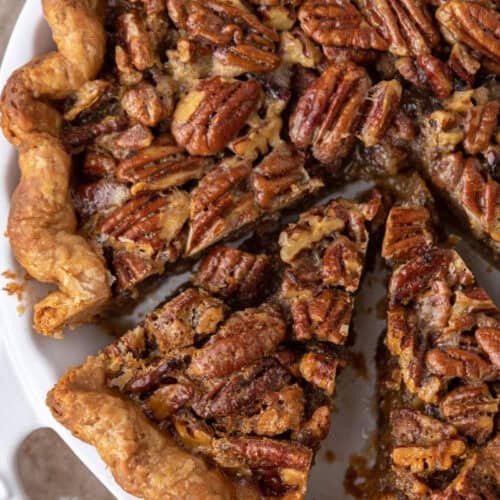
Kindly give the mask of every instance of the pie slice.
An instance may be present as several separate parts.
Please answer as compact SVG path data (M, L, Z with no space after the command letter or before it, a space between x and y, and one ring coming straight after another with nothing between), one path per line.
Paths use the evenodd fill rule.
M388 288L387 332L379 359L379 441L376 488L387 498L415 498L448 499L497 498L500 490L500 436L498 432L498 383L500 379L500 312L486 292L477 283L473 274L455 250L439 244L433 225L436 217L428 207L432 202L428 196L415 197L407 194L405 201L392 207L387 219L382 255L392 270Z
M380 196L376 194L364 204L338 199L302 214L297 222L288 226L280 235L281 257L251 254L234 248L216 247L203 261L194 281L197 287L189 287L148 315L145 320L81 366L68 371L46 397L54 417L78 437L94 445L120 485L127 491L143 498L259 498L263 497L304 498L315 451L328 433L330 410L337 369L345 363L344 345L349 329L354 293L358 287L369 239L367 226L380 210ZM269 288L269 274L273 270L281 275L279 288L273 292ZM260 305L244 306L256 299L255 290L262 297L268 288L268 298Z

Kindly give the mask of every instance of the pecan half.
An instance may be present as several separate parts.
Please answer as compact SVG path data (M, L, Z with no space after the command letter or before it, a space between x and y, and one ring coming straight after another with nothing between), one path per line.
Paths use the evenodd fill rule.
M467 84L468 87L472 87L476 74L479 70L481 65L479 61L474 57L470 53L466 46L460 43L455 43L453 46L448 59L448 64L452 71L456 75Z
M370 104L368 111L363 119L359 137L366 147L373 146L381 141L399 110L402 92L401 84L396 80L382 81L370 88L367 98Z
M270 279L271 263L270 257L262 254L256 255L232 248L226 247L215 247L202 262L199 270L194 279L194 284L226 299L235 298L239 302L250 302L262 295L265 288Z
M289 125L290 140L299 148L304 149L311 146L314 157L322 163L338 166L345 157L350 153L355 141L355 128L360 118L360 108L366 97L370 84L370 78L363 68L350 64L344 66L329 66L315 81L298 101L297 105L290 118Z
M272 29L262 24L260 20L240 4L236 5L229 2L218 0L201 1L197 0L168 0L167 4L170 17L177 26L186 31L190 39L202 41L214 47L214 57L220 65L220 69L226 74L230 71L233 76L247 72L258 73L271 71L279 65L279 58L275 53L275 45L279 40L279 35Z
M264 305L257 309L249 309L233 314L229 319L209 341L205 346L195 352L187 372L193 377L216 378L225 376L244 366L272 353L285 337L285 323L279 312L271 306Z
M121 100L122 107L132 121L136 121L147 127L155 127L160 121L166 117L166 114L161 99L152 84L142 82L136 87L126 91Z
M424 2L417 0L358 0L362 11L370 22L389 44L389 51L396 56L417 56L424 53L430 53L431 48L435 47L439 42L439 33Z
M469 437L478 443L484 443L493 430L494 424L494 418L498 410L498 400L493 398L486 384L470 385L458 387L447 394L440 403L440 409L442 417L452 424L463 434Z
M302 29L316 42L326 46L355 47L353 48L387 50L387 43L374 27L367 23L360 12L350 0L306 0L302 5L299 11L298 16Z
M264 158L252 171L251 182L257 204L263 209L274 211L291 204L306 193L315 191L324 185L319 179L311 179L304 166L304 154L297 152L290 144L282 143Z
M246 184L251 172L251 165L248 161L235 158L229 158L210 170L201 180L198 185L191 193L191 217L190 228L186 251L186 255L192 255L221 239L231 232L236 230L257 219L261 212L255 203L253 194L247 191Z
M136 12L127 12L119 17L117 22L118 26L117 29L120 38L123 42L125 46L131 62L138 71L143 71L152 66L155 62L156 56L154 48L145 24Z
M149 397L145 403L147 410L151 412L157 421L161 421L170 416L188 403L192 399L193 391L189 385L175 383L173 384L165 385L158 389Z
M310 300L304 299L296 301L291 308L294 332L297 340L308 340L312 338L337 344L343 344L348 335L353 305L353 300L351 296L345 292L335 289L329 289L322 292L317 296Z
M500 35L498 29L500 22L500 15L494 8L480 2L473 1L451 0L443 4L436 12L436 18L440 24L444 36L449 43L453 44L459 42L477 51L487 57L498 63L500 62Z
M145 148L130 156L120 161L116 169L116 178L122 182L132 183L131 191L134 195L148 191L157 191L182 185L191 180L200 178L212 165L212 161L207 158L180 154L182 148L172 145L161 145L154 143L150 147Z
M196 335L205 335L215 333L217 326L225 317L225 308L222 302L203 291L189 288L149 315L145 322L146 331L154 337L160 349L164 352L168 352L172 349L192 345Z
M238 133L244 125L250 115L257 107L262 95L261 85L254 79L243 81L224 79L220 77L215 77L210 79L201 81L196 88L183 96L177 105L173 116L172 131L177 143L185 147L191 155L211 155L222 151L227 145Z
M176 191L163 195L146 194L131 199L121 207L116 209L100 221L96 229L97 234L104 244L120 249L130 249L131 244L137 249L149 255L153 255L161 251L165 251L179 236L189 216L189 195L183 191Z
M299 366L300 372L305 380L314 386L324 390L327 394L332 395L335 387L336 371L337 371L338 361L334 358L330 356L313 352L309 352L302 357Z
M477 354L463 349L449 347L448 349L432 349L426 355L426 365L431 372L441 376L452 378L456 377L472 381L489 380L496 375L496 371L493 366Z
M491 362L500 370L500 325L488 327L481 327L476 330L475 337L479 345L488 356Z
M382 257L392 263L407 261L416 256L429 250L432 246L434 242L434 238L430 225L430 213L426 208L418 207L395 207L390 210L387 220L382 249Z
M473 155L485 151L491 141L497 127L500 110L500 102L497 100L493 100L485 104L473 107L469 109L465 118L464 129L465 136L463 144L465 150L468 154Z
M449 67L444 62L430 54L425 53L419 55L417 59L417 63L419 67L425 75L427 81L432 91L436 94L439 99L443 100L449 97L453 91L453 81L451 71Z

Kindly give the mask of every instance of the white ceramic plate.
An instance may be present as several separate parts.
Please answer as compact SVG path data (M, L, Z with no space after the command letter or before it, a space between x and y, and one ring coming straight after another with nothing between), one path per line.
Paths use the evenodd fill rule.
M29 431L42 426L51 427L61 436L78 456L116 497L122 499L133 498L118 487L93 448L72 437L68 431L54 421L45 405L45 395L67 368L82 363L87 355L96 353L99 348L110 342L110 338L96 326L88 326L66 334L64 341L50 339L36 334L31 328L32 318L30 305L47 292L48 288L30 281L25 299L26 312L20 316L16 309L19 303L15 297L2 294L0 302L3 348L0 352L0 371L2 386L0 409L0 475L6 479L12 498L22 497L15 472L14 461L15 448ZM363 379L351 368L345 369L339 377L336 400L338 411L333 418L330 435L318 454L310 479L309 499L341 500L346 498L342 483L350 455L362 453L369 446L375 426L373 393L375 375L373 359L378 338L385 326L385 320L376 317L377 305L384 295L384 279L379 265L378 276L368 273L358 297L353 329L356 335L355 350L364 353L368 369L369 379ZM27 0L18 20L6 51L0 74L0 89L14 69L36 56L53 49L50 32L43 18L40 0ZM10 196L18 180L17 156L14 148L1 136L0 141L0 157L3 163L2 176L0 180L0 228L6 228ZM458 248L488 292L500 303L499 272L493 270L462 241ZM164 287L140 304L140 309L150 311L169 290L176 288L188 275L168 279ZM8 270L23 274L11 253L7 239L0 236L0 272ZM354 195L355 189L350 188L341 193L347 196ZM2 499L2 484L0 480L0 499ZM332 451L336 458L332 464Z

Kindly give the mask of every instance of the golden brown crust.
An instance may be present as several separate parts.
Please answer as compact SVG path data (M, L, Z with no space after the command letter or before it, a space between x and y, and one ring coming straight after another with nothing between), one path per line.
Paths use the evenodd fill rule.
M95 446L104 461L108 464L115 479L127 492L145 499L179 499L183 498L220 500L225 499L255 499L260 498L254 488L246 484L231 481L215 469L210 469L204 460L180 449L172 438L155 427L143 414L138 406L108 389L105 383L105 367L101 358L89 358L83 366L67 372L47 397L47 403L58 420L71 430L75 436Z
M1 102L3 130L9 141L18 146L20 157L21 180L13 196L8 226L8 234L15 256L28 272L40 281L58 284L59 290L49 295L35 307L35 329L44 334L59 337L64 326L73 326L91 317L110 296L110 287L106 269L101 259L83 238L76 235L76 219L69 198L69 183L71 160L59 139L63 118L55 108L46 103L45 99L62 99L95 76L104 59L105 37L100 14L102 6L99 0L43 0L44 16L51 28L58 51L36 58L15 72L10 78L3 92Z

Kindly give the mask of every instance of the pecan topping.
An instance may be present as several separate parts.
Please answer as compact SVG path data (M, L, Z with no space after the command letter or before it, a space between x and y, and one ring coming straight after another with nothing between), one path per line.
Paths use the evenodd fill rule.
M199 270L194 279L195 284L213 293L226 299L235 297L238 302L250 302L263 294L263 289L269 281L269 273L271 269L271 261L269 257L263 254L257 255L252 254L228 247L215 247L202 262Z
M367 23L359 11L350 0L306 0L299 10L298 17L302 28L314 41L325 46L355 47L353 48L387 50L387 43L372 25Z
M145 148L151 145L153 139L153 135L150 130L150 129L141 124L137 124L118 134L114 139L114 146L120 149L131 150L136 150Z
M494 133L497 126L500 109L500 104L497 100L493 100L483 105L479 105L469 109L465 118L464 129L465 136L463 145L466 152L471 155L479 153L486 150L492 139Z
M253 194L246 190L246 184L251 172L251 165L248 161L235 158L228 158L207 173L191 193L191 224L186 251L186 255L192 255L221 239L229 233L257 219L260 214L260 210L255 204Z
M451 0L443 4L436 12L436 18L440 24L444 36L448 42L452 44L459 42L480 53L498 63L500 62L500 36L498 30L498 26L500 23L500 15L494 8L480 2L473 1Z
M365 70L352 64L344 66L329 66L313 83L299 100L295 109L290 117L289 130L291 140L299 148L304 149L311 146L314 157L322 163L336 165L350 153L355 141L355 128L360 118L360 108L366 97L370 83L370 79Z
M190 288L165 304L162 308L158 309L149 315L145 322L146 331L154 337L160 349L165 352L175 348L188 346L193 344L196 335L205 335L215 333L217 326L225 317L225 307L221 301L212 297L204 291L200 291Z
M188 370L188 374L195 377L213 378L222 377L273 352L285 336L285 324L279 312L270 306L263 306L258 309L249 309L233 314L230 318L221 328L217 334L213 336L205 346L195 352Z
M318 179L311 179L304 167L304 155L298 152L290 145L283 143L266 156L253 170L251 182L257 204L263 209L274 211L288 205L308 192L316 191L324 184Z
M98 104L106 93L111 89L112 85L107 80L92 80L83 84L74 95L72 105L66 109L64 115L65 120L72 121L78 117L81 113L94 107Z
M272 29L261 23L258 18L244 8L231 3L219 0L209 0L205 1L193 0L167 0L169 14L176 26L186 31L190 39L201 41L214 47L214 57L224 72L231 70L233 76L247 72L259 73L271 71L279 65L279 58L275 53L275 45L279 40L279 35Z
M322 389L328 394L332 396L335 386L336 371L338 364L337 360L329 356L312 352L309 352L302 357L299 366L300 372L305 380L313 385Z
M129 12L122 15L118 18L118 31L121 39L125 46L131 62L137 70L142 71L154 65L156 56L153 45L146 27L144 23L137 13Z
M463 434L475 440L479 444L484 443L493 430L494 424L493 418L498 411L498 401L491 396L488 386L484 384L478 385L469 385L458 387L447 394L440 403L440 410L443 418L453 425Z
M429 54L424 53L418 56L417 63L419 67L425 75L431 89L437 95L439 99L443 100L449 97L453 91L453 82L450 68L443 62L439 59Z
M111 155L89 149L86 154L83 169L84 176L93 177L104 177L109 175L113 175L117 164Z
M76 211L83 216L90 216L98 212L126 203L130 197L130 193L127 187L113 181L106 179L102 179L96 182L85 184L81 184L73 193L73 201Z
M185 184L188 180L199 179L212 165L211 159L180 154L181 148L173 145L155 145L143 149L132 155L120 161L116 169L116 176L119 181L132 183L131 192L135 195L147 191L157 191Z
M366 147L373 146L381 141L391 124L396 114L399 109L402 92L401 84L396 80L382 81L372 87L369 92L367 98L370 103L370 107L363 121L359 136Z
M452 71L454 73L470 87L473 85L476 73L480 70L480 62L472 56L466 46L460 43L457 43L453 45L448 61L448 64Z
M123 250L114 251L112 263L114 272L115 273L120 290L129 290L148 277L161 271L160 267L148 256L138 253L128 252Z
M191 155L211 155L222 151L227 145L238 133L244 125L250 115L257 107L262 94L261 86L254 78L246 81L231 80L215 77L211 79L201 81L195 89L185 95L177 105L174 113L172 125L172 132L177 142L186 148Z
M302 444L315 449L323 439L325 439L328 434L330 426L330 417L331 411L328 406L319 406L314 412L310 419L305 422L296 434L295 439Z
M435 241L430 226L430 215L428 209L421 207L395 207L390 210L387 220L382 250L382 257L392 263L397 262L406 261L416 256L429 250Z

